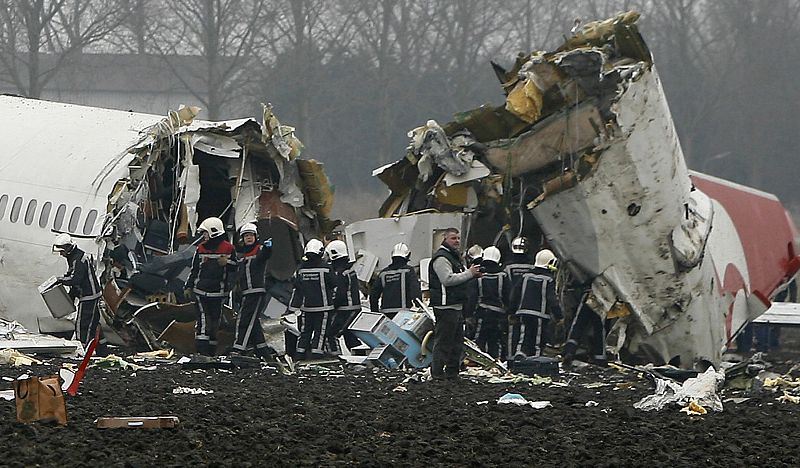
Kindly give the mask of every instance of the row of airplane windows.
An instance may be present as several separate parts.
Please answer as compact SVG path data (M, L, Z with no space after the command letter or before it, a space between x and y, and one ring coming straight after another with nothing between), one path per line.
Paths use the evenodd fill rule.
M11 205L9 212L8 220L13 223L19 222L21 217L26 226L33 224L36 217L36 213L38 205L38 201L34 199L29 200L22 216L23 201L22 197L16 197ZM67 222L65 231L74 234L79 234L81 233L78 229L82 212L81 207L74 207ZM56 231L62 231L67 211L67 205L61 204L56 208L53 220L52 229ZM38 223L39 228L47 228L48 226L53 205L50 201L46 201L39 212ZM97 210L92 209L88 213L82 227L82 235L91 235L94 225L97 220L98 214ZM8 195L4 194L0 197L0 222L4 219L6 211L10 199Z

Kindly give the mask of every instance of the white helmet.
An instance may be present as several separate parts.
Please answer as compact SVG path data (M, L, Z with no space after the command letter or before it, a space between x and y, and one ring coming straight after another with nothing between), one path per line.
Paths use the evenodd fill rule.
M240 227L239 232L242 237L244 234L249 233L254 234L257 238L258 233L256 225L252 223L245 223Z
M469 248L467 252L467 256L471 259L475 259L480 258L482 257L484 250L478 245L476 244Z
M348 256L347 248L345 243L340 240L333 240L326 246L325 251L331 261L346 257Z
M70 235L66 233L60 233L56 238L53 243L52 250L54 253L67 252L71 251L75 244Z
M490 246L483 250L483 254L482 256L484 262L489 261L499 264L501 257L501 253L499 249L494 246Z
M534 266L546 268L549 264L555 260L556 258L552 251L548 249L543 249L537 253L535 259Z
M320 240L316 239L312 239L307 242L304 251L305 254L311 253L316 254L322 256L324 249L324 245Z
M511 245L511 252L518 254L524 254L527 250L527 239L524 237L517 237L512 240Z
M200 225L197 231L203 232L207 232L210 238L215 238L220 236L225 233L223 222L219 218L215 217L209 217L204 220Z
M393 248L391 253L391 257L395 257L410 258L411 252L409 248L406 244L401 242L402 243L395 244Z

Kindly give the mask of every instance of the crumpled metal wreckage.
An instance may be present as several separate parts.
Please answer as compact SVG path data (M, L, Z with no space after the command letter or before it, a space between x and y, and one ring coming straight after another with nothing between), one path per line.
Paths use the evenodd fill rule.
M487 105L455 115L453 122L430 122L409 132L410 142L405 157L372 172L391 189L376 218L352 223L344 231L360 278L365 281L390 262L389 253L394 242L407 242L425 285L429 258L441 240L441 232L448 227L461 228L463 244L496 245L506 253L513 237L525 236L535 245L547 245L559 257L559 286L574 307L585 288L590 290L588 306L603 318L615 318L609 339L611 351L629 362L671 363L688 368L719 364L723 351L745 324L769 308L769 300L800 268L795 227L774 195L688 170L653 58L637 27L638 13L626 12L604 21L588 23L554 51L520 54L509 71L493 63L506 98L502 106Z

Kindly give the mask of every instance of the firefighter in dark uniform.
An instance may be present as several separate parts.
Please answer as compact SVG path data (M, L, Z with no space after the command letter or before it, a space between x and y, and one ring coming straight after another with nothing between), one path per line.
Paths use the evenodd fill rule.
M401 310L408 310L413 307L415 299L422 299L418 277L413 267L408 264L412 253L405 243L398 243L393 248L391 254L391 263L379 273L372 283L370 290L370 303L371 311L382 313L391 319Z
M267 263L272 251L272 238L268 239L263 242L258 242L257 226L252 223L246 223L240 228L241 244L236 247L237 255L237 288L241 298L241 304L236 323L236 330L233 348L235 353L243 353L254 349L256 357L267 358L272 356L273 352L266 342L259 320L259 315L266 305L267 297L265 283L265 275Z
M317 239L310 239L306 245L303 260L294 277L294 287L288 311L301 314L298 320L300 331L296 351L298 359L305 359L309 353L321 358L325 351L325 342L326 330L329 323L329 317L334 310L333 296L334 288L333 274L330 266L323 257L324 249L323 243Z
M533 271L534 267L532 260L528 252L528 240L524 237L515 237L511 243L511 253L504 263L503 270L506 274L510 286L509 295L505 297L505 304L510 307L511 301L510 293L517 286L521 284L521 279L523 274ZM508 310L507 321L506 327L501 326L503 341L504 356L511 360L514 354L512 340L514 327L519 328L519 318L512 310Z
M518 319L512 330L511 345L508 351L510 358L530 356L541 356L546 339L547 326L551 317L561 320L563 316L555 293L555 279L552 270L547 267L555 261L555 255L548 249L542 249L536 256L533 270L523 274L518 283L513 286L511 294L511 305Z
M505 272L501 271L500 263L501 253L496 247L492 246L483 250L482 255L481 269L483 276L470 283L467 303L465 307L465 316L475 318L474 340L481 350L496 358L502 356L501 351L505 349L502 338L502 331L508 322L504 297L508 297L510 288L510 282Z
M67 260L68 270L64 276L57 278L57 283L70 287L70 297L78 300L77 316L75 323L75 336L86 348L96 336L100 322L100 313L98 305L102 292L96 273L93 258L78 247L74 242L69 234L63 233L56 237L52 249L54 253L58 253ZM105 354L106 341L101 330L98 344L97 353L101 355Z
M444 233L444 240L431 259L429 270L430 303L433 308L435 317L433 360L431 366L431 374L434 379L446 378L457 379L462 360L463 346L464 322L462 313L467 297L467 282L481 276L478 264L466 269L460 258L460 232L454 228L447 228Z
M230 292L237 267L235 249L233 245L225 239L225 231L222 221L215 217L209 217L202 222L197 231L204 236L204 241L199 244L193 256L191 270L185 286L188 294L196 297L197 311L195 334L196 351L201 355L211 356L215 355L217 343L217 332L220 324L223 302Z
M359 345L360 341L350 332L346 330L355 316L361 309L361 303L359 281L353 266L354 262L350 262L345 242L339 240L334 240L327 245L326 252L331 263L334 277L334 309L328 330L327 342L329 351L333 353L339 353L338 336L344 336L347 347L351 348Z

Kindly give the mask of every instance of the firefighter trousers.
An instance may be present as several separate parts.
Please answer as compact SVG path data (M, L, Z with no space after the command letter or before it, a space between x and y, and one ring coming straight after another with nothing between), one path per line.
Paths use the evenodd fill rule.
M509 359L514 359L514 357L520 355L528 357L536 357L541 356L546 340L546 333L549 319L542 318L537 316L524 314L518 314L516 323L513 326L508 348Z
M83 344L85 348L88 347L90 341L95 338L100 323L99 298L90 300L79 301L78 306L77 315L75 323L76 330L75 331L77 339ZM104 345L106 340L101 331L100 334L101 338L97 345Z
M266 293L255 293L253 294L246 294L242 297L241 308L237 318L235 338L233 348L238 351L242 352L255 349L257 355L262 350L266 349L267 345L259 319L259 316L266 303Z
M501 319L505 324L506 318L505 314L495 311L483 309L479 308L476 312L476 321L474 339L480 349L495 358L500 356L502 346Z
M197 307L195 334L195 343L197 353L212 357L216 354L217 340L217 332L219 327L221 316L223 297L211 297L198 295L196 303Z
M564 348L564 356L570 358L574 356L581 341L591 332L592 338L590 344L590 352L594 360L605 360L605 329L603 320L583 302L577 310L569 331L567 342Z
M297 345L297 350L298 357L303 358L309 353L316 355L323 355L326 347L325 342L326 333L330 324L331 316L331 311L322 311L308 312L302 311L299 319L301 333Z

